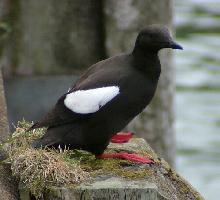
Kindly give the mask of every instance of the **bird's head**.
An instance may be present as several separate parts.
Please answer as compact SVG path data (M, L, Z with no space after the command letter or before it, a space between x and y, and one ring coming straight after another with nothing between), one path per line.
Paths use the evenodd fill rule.
M156 53L160 50L164 48L180 49L182 50L183 49L182 46L181 46L175 42L173 40L169 31L167 27L163 26L155 25L151 25L140 31L140 32L138 35L135 46L140 48L145 51L152 52L156 52Z

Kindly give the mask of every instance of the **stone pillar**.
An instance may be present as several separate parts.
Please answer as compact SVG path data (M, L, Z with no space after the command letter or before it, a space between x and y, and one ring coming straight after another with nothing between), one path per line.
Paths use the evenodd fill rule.
M102 165L111 166L110 168L105 168L105 170L99 169L93 169L98 171L98 173L93 174L92 179L72 186L66 185L61 185L60 187L52 186L45 189L46 192L42 195L42 200L120 200L204 200L204 198L185 180L170 167L169 164L162 159L157 159L158 157L146 142L146 141L141 138L135 138L126 143L121 144L111 143L107 152L117 152L122 150L127 151L131 151L138 154L144 154L149 156L157 163L149 165L137 163L134 165L125 164L122 160L121 166L112 162L112 165L109 165L109 161L103 161ZM20 200L32 200L34 199L27 187L23 183L20 186ZM29 166L25 166L24 171ZM90 162L94 164L94 160Z
M6 48L2 60L5 75L22 74L20 75L39 74L57 74L73 72L74 70L86 68L92 64L105 57L103 24L102 1L84 0L62 0L37 0L14 0L10 5L10 11L8 16L8 20L13 31L10 37L10 42Z
M12 176L11 173L10 166L0 163L0 196L1 194L0 199L11 200L17 200L18 198L18 190L17 185L15 180ZM3 83L3 80L1 66L0 64L0 143L8 138L9 134L9 130L7 116L7 109L5 99ZM7 5L8 2L6 0L2 0L1 2L0 0L0 54L1 56L1 51L3 47L3 44L6 38L7 30L5 23L3 26L3 22L6 11ZM0 162L4 159L5 159L5 152L0 147Z
M129 52L133 48L135 39L140 29L150 24L162 24L167 26L172 29L172 0L116 0L106 0L105 3L106 25L105 23L106 31L106 45L108 57L122 52ZM147 140L158 154L166 159L171 165L174 161L175 153L175 144L173 126L173 98L174 90L173 77L172 58L171 51L166 49L160 52L160 58L162 67L162 71L157 92L151 103L144 112L137 117L128 127L128 128Z

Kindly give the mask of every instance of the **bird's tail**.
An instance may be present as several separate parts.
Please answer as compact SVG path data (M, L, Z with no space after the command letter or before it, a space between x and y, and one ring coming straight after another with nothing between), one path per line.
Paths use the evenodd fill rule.
M33 129L44 127L42 126L37 122L38 123L33 124L31 127L26 130L27 132L30 131L35 130Z
M60 146L65 146L64 143L64 139L67 134L71 131L74 125L73 124L69 124L67 125L52 127L47 128L47 130L45 134L40 138L33 141L32 146L33 148L50 147L58 148Z
M57 144L59 145L61 141L61 139L63 135L58 134L60 133L59 131L59 127L56 128L48 128L45 134L40 138L33 141L31 146L34 148L40 148L56 146Z
M33 141L31 145L32 147L37 149L40 148L49 147L53 147L54 145L54 147L59 145L59 140L51 138L45 138L44 136L41 138L37 139Z

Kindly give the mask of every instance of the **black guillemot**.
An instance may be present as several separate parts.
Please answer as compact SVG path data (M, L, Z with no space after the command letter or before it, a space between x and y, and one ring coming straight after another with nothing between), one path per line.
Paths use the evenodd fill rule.
M46 133L39 139L35 140L31 145L36 148L43 147L67 147L71 149L82 149L93 153L99 158L121 158L144 163L151 163L152 161L146 158L143 158L135 154L121 153L109 154L102 154L113 137L112 141L119 142L126 138L130 137L131 133L124 136L117 136L116 133L120 131L149 104L155 93L161 71L161 67L158 55L158 51L164 48L181 49L183 48L173 41L168 29L162 26L152 25L140 31L137 37L133 51L131 53L118 55L99 62L91 66L78 80L71 89L60 98L52 109L43 119L33 125L31 129L43 127L47 127Z

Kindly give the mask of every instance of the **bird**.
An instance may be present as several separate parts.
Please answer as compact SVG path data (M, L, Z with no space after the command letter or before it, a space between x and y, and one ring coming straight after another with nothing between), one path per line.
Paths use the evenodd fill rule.
M62 147L67 147L70 149L80 149L88 151L94 154L98 158L120 158L145 163L153 162L136 154L121 153L117 153L109 155L102 154L110 142L112 137L120 141L121 136L115 134L119 132L151 102L156 90L161 71L161 67L158 52L162 49L166 48L177 49L183 49L182 46L175 42L172 38L168 28L161 25L149 25L140 31L136 39L133 50L128 53L123 53L98 62L87 69L71 88L60 97L54 107L40 120L33 125L30 130L43 127L47 128L45 134L40 138L33 141L32 147L36 148L45 147L51 147L55 148Z

